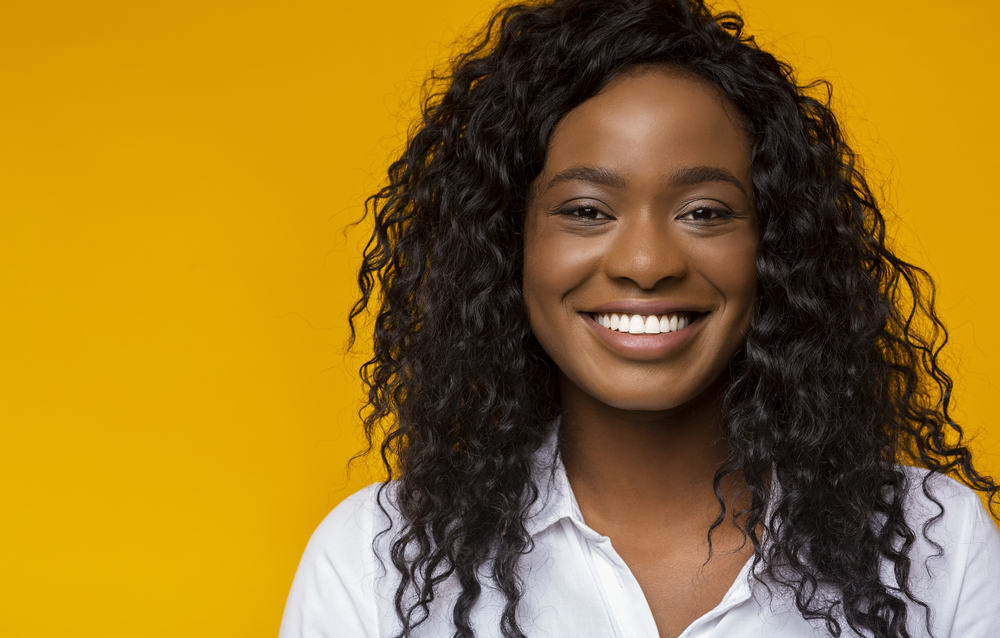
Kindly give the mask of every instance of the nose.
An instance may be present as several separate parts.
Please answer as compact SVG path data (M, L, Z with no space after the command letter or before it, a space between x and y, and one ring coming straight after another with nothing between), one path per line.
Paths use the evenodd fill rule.
M604 261L605 272L612 279L629 281L643 290L652 290L665 280L682 278L687 271L688 261L681 239L675 236L668 222L653 215L642 215L640 219L634 219L627 223L623 223L617 228Z

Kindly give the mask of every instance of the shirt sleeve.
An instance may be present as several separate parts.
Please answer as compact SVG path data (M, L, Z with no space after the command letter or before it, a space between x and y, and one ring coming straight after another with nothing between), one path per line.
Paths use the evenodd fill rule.
M974 518L968 538L968 550L964 573L959 586L957 606L950 634L953 638L980 636L1000 636L1000 530L977 498L972 506Z
M314 532L302 556L286 603L278 638L375 638L379 635L374 581L377 562L372 549L376 484L349 496L329 514Z

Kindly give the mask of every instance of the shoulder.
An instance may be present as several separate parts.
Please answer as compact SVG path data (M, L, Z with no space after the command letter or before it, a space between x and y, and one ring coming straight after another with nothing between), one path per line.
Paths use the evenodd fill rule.
M919 526L927 525L928 531L939 527L946 529L950 540L961 538L988 536L990 531L998 531L976 491L948 476L933 472L924 468L900 465L906 479L904 503L908 524Z
M320 638L337 635L377 636L378 614L376 596L376 582L384 567L375 552L374 545L380 532L396 526L399 518L390 500L393 485L372 484L347 497L328 514L313 533L303 553L287 600L280 633L281 638Z
M1000 532L982 502L978 493L955 479L923 468L900 465L906 479L904 503L907 522L920 537L921 530L928 539L943 543L946 549L952 547L956 549L994 551L996 542L1000 542Z
M906 476L905 517L915 536L910 553L910 583L914 593L933 607L932 621L936 635L959 636L988 635L1000 622L1000 608L995 602L1000 596L1000 529L983 505L977 492L952 478L921 468L900 465ZM895 581L894 574L886 573L887 580Z
M341 562L358 561L358 554L354 551L360 544L366 544L370 547L376 533L385 527L382 523L395 522L396 510L390 505L389 498L392 488L391 484L384 489L382 484L376 483L363 488L344 499L326 516L313 533L306 548L306 554L313 552Z

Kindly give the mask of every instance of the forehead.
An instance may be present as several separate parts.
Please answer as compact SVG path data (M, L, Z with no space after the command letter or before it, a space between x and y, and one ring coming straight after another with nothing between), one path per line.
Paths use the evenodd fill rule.
M741 123L738 111L717 88L705 80L670 68L654 67L624 73L615 78L600 92L567 113L559 122L551 135L543 173L548 174L575 165L597 165L640 177L645 173L669 171L687 166L719 166L727 169L749 183L750 159L750 142Z

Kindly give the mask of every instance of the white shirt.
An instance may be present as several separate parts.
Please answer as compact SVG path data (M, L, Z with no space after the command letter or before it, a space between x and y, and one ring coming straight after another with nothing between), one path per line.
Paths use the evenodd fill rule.
M537 456L536 477L541 495L525 525L536 546L520 560L525 593L518 606L518 621L529 638L659 638L652 613L635 578L608 539L590 528L584 521L556 452L555 433ZM392 534L384 534L374 546L385 568L373 552L373 538L390 523L375 501L377 483L348 497L325 518L308 543L294 580L282 619L280 638L383 638L396 635L399 627L393 604L398 577L388 555ZM911 586L918 597L932 606L931 625L936 638L997 638L1000 634L1000 533L973 491L948 477L936 476L931 481L933 493L946 507L943 517L929 528L930 537L944 548L940 558L919 530L938 511L922 493L919 482L926 470L902 466L908 477L907 518L918 537L911 551ZM798 638L829 635L821 623L804 621L785 591L773 586L774 598L751 576L749 560L718 605L689 625L679 638ZM422 638L448 638L454 634L450 613L460 588L454 577L438 585L430 616L412 635ZM499 617L505 602L502 594L484 582L482 593L471 614L477 637L499 638ZM922 609L911 603L907 623L911 636L927 636ZM883 564L883 582L897 584L890 565ZM394 531L402 523L396 510L390 509ZM842 636L857 636L841 618Z

